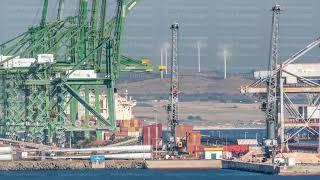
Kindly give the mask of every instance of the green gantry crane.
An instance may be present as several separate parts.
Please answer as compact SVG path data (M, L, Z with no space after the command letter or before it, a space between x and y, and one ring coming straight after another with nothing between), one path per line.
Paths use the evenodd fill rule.
M115 118L114 86L120 72L146 72L162 68L151 66L146 59L132 59L121 54L121 48L125 23L128 14L138 2L138 0L116 0L115 15L107 19L107 0L78 0L79 10L78 14L62 18L64 0L59 0L59 6L56 20L52 22L47 22L47 16L49 5L49 0L44 0L40 25L32 27L20 35L0 45L0 106L2 110L0 117L1 136L12 139L17 139L20 133L24 135L26 141L49 144L54 143L63 147L66 140L66 132L83 131L88 137L88 132L93 131L101 132L105 130L116 131ZM108 119L101 115L100 108L100 95L102 91L106 92L108 105ZM84 122L78 119L78 108L79 102L85 109L85 118ZM94 72L94 77L70 77L75 73L89 72ZM40 62L40 56L51 56L55 57L53 61ZM89 105L89 93L94 91L95 106ZM89 118L90 113L96 117L95 124L90 124ZM30 60L30 64L22 65ZM70 115L65 114L68 109Z

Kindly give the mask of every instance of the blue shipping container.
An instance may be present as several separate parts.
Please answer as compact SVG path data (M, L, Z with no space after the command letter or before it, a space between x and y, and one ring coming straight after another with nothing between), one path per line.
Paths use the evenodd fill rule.
M92 155L90 158L91 162L100 162L105 161L105 156L103 155Z

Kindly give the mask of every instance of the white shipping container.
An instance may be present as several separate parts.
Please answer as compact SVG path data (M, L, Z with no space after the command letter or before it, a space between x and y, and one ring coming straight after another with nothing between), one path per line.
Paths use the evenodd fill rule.
M301 114L303 118L308 119L308 118L315 119L320 119L320 109L317 109L317 107L311 106L302 106L298 107L298 110L300 114Z
M254 78L256 79L260 79L267 78L269 75L269 71L254 71Z
M97 75L94 70L77 70L75 71L71 74L69 75L69 79L93 79L97 78Z
M37 61L38 59L37 63L41 64L48 63L54 63L54 55L52 54L39 54L37 57Z
M297 165L296 164L295 158L287 158L287 165L292 167L293 166Z
M206 151L205 154L205 159L210 160L215 159L213 160L218 160L223 158L223 154L222 151Z
M14 58L9 60L10 61L5 62L2 67L6 69L8 69L12 68L15 61L21 57L19 56L18 56ZM12 56L6 56L0 55L0 61L4 61L10 58L12 58Z
M303 64L290 64L284 67L284 70L290 73L303 77L320 77L320 64L318 63L305 63ZM283 75L285 77L290 76L292 76L284 72Z
M14 65L15 64L31 64L36 62L36 59L34 58L14 58L16 59L12 59Z
M136 132L128 132L128 136L133 137L139 137L140 136L140 132L138 131Z
M318 108L316 107L309 106L308 108L307 106L307 118L315 119L319 119L320 117L320 109L316 109Z
M297 77L293 76L287 76L286 78L285 76L286 82L286 84L297 84L298 80L297 82Z

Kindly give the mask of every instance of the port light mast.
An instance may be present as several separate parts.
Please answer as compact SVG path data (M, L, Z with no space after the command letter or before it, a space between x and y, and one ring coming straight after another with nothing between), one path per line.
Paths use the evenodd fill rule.
M178 111L179 93L179 68L178 63L179 37L179 25L178 23L174 23L170 28L172 33L171 58L171 80L170 99L170 103L167 108L168 114L168 128L170 133L169 136L168 145L168 149L169 153L174 154L175 151L176 153L176 144L175 131L176 127L179 123Z
M279 88L278 87L277 70L277 66L279 55L279 17L281 9L280 10L280 5L275 5L272 9L273 13L272 26L272 32L270 44L270 48L269 69L269 73L270 73L267 80L267 95L266 110L267 132L267 139L266 144L267 146L271 146L276 145L276 134L277 112L277 108L278 93L277 93Z

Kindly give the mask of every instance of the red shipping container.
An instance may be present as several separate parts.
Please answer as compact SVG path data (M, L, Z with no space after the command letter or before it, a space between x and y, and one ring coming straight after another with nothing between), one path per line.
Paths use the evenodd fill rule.
M195 156L196 159L200 159L202 152L195 152L194 156Z
M112 136L113 133L111 132L105 132L104 135L105 137L109 137Z
M201 145L201 132L199 131L193 131L189 133L188 132L187 143L188 145L192 145L199 146Z
M223 146L224 151L233 152L239 153L240 152L248 152L249 150L249 146L247 145L231 145L227 146Z
M115 135L117 137L127 137L128 136L128 132L116 132Z
M152 125L144 126L143 129L143 139L144 145L153 145L154 148L156 144L156 139L158 139L158 143L161 139L162 141L162 124L154 124Z
M189 152L191 154L195 154L197 152L204 152L204 146L200 145L187 145L187 152Z
M191 125L177 125L176 128L176 137L178 138L185 139L188 133L193 131L193 126Z
M121 127L120 130L120 132L128 132L128 128L124 127Z
M98 140L96 141L98 145L104 145L105 144L105 140Z

